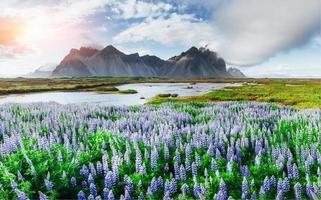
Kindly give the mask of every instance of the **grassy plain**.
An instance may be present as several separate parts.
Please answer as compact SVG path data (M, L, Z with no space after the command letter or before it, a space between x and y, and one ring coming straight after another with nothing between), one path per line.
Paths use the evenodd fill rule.
M174 102L187 102L196 101L200 102L215 101L247 101L270 102L297 107L298 108L321 108L321 80L305 80L283 79L285 80L277 79L259 79L255 81L251 80L244 80L246 83L239 87L226 87L222 89L213 91L203 95L191 97L177 98L159 97L161 96L156 97L148 103L153 104L158 104L169 101Z

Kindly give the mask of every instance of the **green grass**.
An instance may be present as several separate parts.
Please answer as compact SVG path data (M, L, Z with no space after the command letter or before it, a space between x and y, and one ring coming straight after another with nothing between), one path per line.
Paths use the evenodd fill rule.
M106 92L115 92L119 91L119 89L115 87L99 87L94 89L97 91Z
M271 80L259 81L255 84L251 83L246 83L239 87L228 87L218 90L213 91L203 95L194 97L189 97L173 99L159 96L151 100L149 103L155 105L160 104L166 102L188 102L195 101L199 102L214 101L249 101L268 102L281 104L293 106L297 108L321 108L321 80L275 80Z
M123 94L134 94L138 93L136 90L132 89L126 89L128 90L124 90L118 91L118 93Z

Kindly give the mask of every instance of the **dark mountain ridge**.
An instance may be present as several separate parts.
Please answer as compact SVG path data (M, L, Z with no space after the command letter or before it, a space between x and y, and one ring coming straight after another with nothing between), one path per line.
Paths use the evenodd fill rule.
M232 77L234 76L227 71L224 59L218 57L217 53L205 48L199 48L193 47L177 56L175 56L167 60L164 60L152 55L147 55L141 56L137 53L127 55L110 45L101 50L98 50L93 48L83 47L79 49L71 49L69 53L53 71L51 76L74 76L78 77L87 76L129 76L156 77L179 78L188 78L217 77Z

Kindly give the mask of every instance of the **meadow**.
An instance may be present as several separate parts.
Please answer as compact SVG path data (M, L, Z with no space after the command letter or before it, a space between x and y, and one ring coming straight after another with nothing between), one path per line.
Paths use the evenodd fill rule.
M148 103L156 105L165 102L175 102L177 103L198 101L196 102L223 101L249 101L266 102L275 103L283 105L287 105L292 106L298 108L317 108L321 109L321 80L317 80L281 79L267 79L249 80L245 79L242 81L243 85L239 87L226 87L222 89L213 91L203 95L194 97L178 98L178 99L159 97L161 96L156 97Z
M1 152L0 163L0 199L76 199L105 200L124 199L215 199L219 200L236 199L319 199L321 195L321 173L320 169L321 159L320 139L321 125L321 111L298 109L266 103L247 102L191 103L167 103L157 106L112 107L93 105L61 105L53 103L25 104L9 104L0 106L0 148Z

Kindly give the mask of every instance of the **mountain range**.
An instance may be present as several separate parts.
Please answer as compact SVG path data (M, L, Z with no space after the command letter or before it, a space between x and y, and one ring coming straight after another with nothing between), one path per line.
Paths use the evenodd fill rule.
M96 76L111 76L120 77L124 76L131 77L135 76L144 77L186 78L208 78L212 77L217 78L229 78L236 77L238 78L245 77L241 71L235 68L227 70L225 61L217 55L217 53L203 47L199 48L193 47L182 53L167 60L164 60L156 56L150 55L141 56L137 53L131 54L125 54L114 47L110 45L100 50L88 47L82 47L79 49L71 49L69 53L52 72L52 76L56 77L67 76L79 77Z

